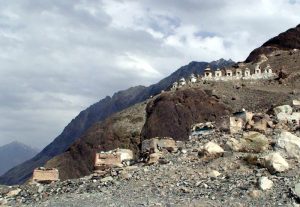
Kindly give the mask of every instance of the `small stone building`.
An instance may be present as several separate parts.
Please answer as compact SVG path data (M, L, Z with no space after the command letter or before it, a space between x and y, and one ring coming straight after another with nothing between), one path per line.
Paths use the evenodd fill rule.
M242 77L243 73L242 74L242 69L238 68L237 68L235 73L237 77Z
M212 78L213 77L212 70L211 71L210 67L207 67L204 71L204 77L207 78Z
M218 68L215 72L215 77L218 78L222 77L222 71Z
M251 76L251 72L249 68L246 68L244 71L244 77L248 77Z
M255 67L255 69L254 73L257 74L261 74L261 69L259 64L258 63Z
M179 84L177 85L182 86L186 85L186 81L185 78L181 78L179 81Z
M226 76L231 77L233 76L233 73L231 69L226 69Z
M54 168L49 169L41 167L40 168L36 168L33 172L33 175L32 180L36 182L43 183L49 183L57 181L59 181L59 173L58 169Z
M197 78L196 77L194 74L191 74L190 79L191 84L192 83L196 83L197 82Z

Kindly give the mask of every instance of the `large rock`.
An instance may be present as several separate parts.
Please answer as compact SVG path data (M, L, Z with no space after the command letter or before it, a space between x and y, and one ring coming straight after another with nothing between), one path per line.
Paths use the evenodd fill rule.
M208 142L210 143L205 144L202 150L203 154L207 156L212 156L214 157L221 156L224 152L223 148L221 147L217 144L213 142Z
M147 139L149 140L144 140L142 143L142 153L155 153L160 151L164 149L170 152L174 152L177 151L176 141L171 138L165 137L166 138L162 138L156 137L158 138Z
M288 170L289 169L289 165L285 159L277 152L275 152L263 157L262 160L262 165L267 168L270 172L270 173L283 172Z
M261 190L268 190L272 188L273 186L273 180L272 182L269 178L268 180L268 177L261 177L259 180L259 186Z
M275 114L278 115L279 113L292 114L293 110L293 108L289 105L281 105L283 106L278 106L273 109Z
M183 141L189 139L190 132L190 128L194 123L214 122L217 130L225 120L225 118L230 112L230 108L209 95L204 91L198 88L188 88L172 92L166 92L161 94L149 102L146 109L147 115L147 119L142 131L143 140L155 137L171 137L176 141L180 140Z
M239 140L238 142L238 140L234 138L230 138L226 143L226 147L233 151L237 152L242 151L243 148L240 142Z
M295 112L291 114L286 113L282 112L278 114L277 113L277 118L279 121L293 123L299 123L300 117L300 112Z
M157 163L162 156L163 155L159 152L154 153L150 154L147 162L149 164L153 164Z
M266 119L262 118L263 119L254 120L252 126L253 130L257 130L262 132L266 132L267 128L268 122Z
M232 138L227 141L226 146L230 148L232 151L247 152L259 153L267 150L269 145L267 138L262 134L258 132L251 131L249 132L244 132L243 134L243 138L242 138L239 140Z
M241 132L243 128L244 123L242 118L234 117L230 117L230 121L229 119L230 125L230 132L231 134L235 134Z
M291 158L295 158L300 159L300 138L287 131L282 131L277 137L277 147L284 149L287 155Z

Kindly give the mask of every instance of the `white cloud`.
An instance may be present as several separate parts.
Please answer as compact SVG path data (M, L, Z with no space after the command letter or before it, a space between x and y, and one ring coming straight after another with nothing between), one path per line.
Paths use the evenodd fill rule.
M289 28L296 26L300 21L300 1L279 0L277 1L265 0L243 1L207 0L166 0L162 1L144 0L134 0L130 1L118 0L68 0L64 1L58 0L35 1L31 0L12 0L0 3L0 92L0 145L16 139L40 147L47 144L62 131L63 127L82 110L96 101L118 90L141 84L148 85L159 80L190 61L210 61L222 58L232 58L237 61L245 59L251 50L260 45L269 38Z

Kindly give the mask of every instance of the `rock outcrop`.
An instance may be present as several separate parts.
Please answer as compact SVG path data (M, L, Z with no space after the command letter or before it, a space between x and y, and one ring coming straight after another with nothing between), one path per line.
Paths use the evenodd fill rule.
M220 126L222 122L226 121L225 117L230 113L230 108L223 104L203 91L199 89L190 88L173 92L167 92L163 93L154 99L150 101L146 108L147 116L146 122L143 128L142 135L143 139L147 139L158 136L171 137L177 140L187 140L190 132L190 128L194 123L207 122L216 122L216 127Z

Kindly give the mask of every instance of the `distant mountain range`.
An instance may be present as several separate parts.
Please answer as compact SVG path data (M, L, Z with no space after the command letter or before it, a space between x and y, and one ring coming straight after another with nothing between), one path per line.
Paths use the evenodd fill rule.
M19 142L16 142L16 141L0 147L0 175L4 174L7 171L13 167L19 164L20 164L36 155L38 153L38 149L35 149L28 146Z
M9 185L22 183L30 177L34 168L44 165L50 159L66 151L73 142L77 139L90 127L95 123L103 120L113 114L145 100L151 96L158 94L163 90L167 89L176 81L183 77L187 78L193 73L202 73L208 64L209 66L214 69L221 67L229 66L236 63L230 60L219 59L221 60L214 61L210 63L206 62L192 62L187 65L180 68L170 75L159 82L148 87L140 86L133 87L126 90L117 92L111 97L107 96L107 97L92 105L82 112L66 126L62 133L51 143L32 159L23 163L20 165L13 168L7 173L0 177L0 184L7 184Z

